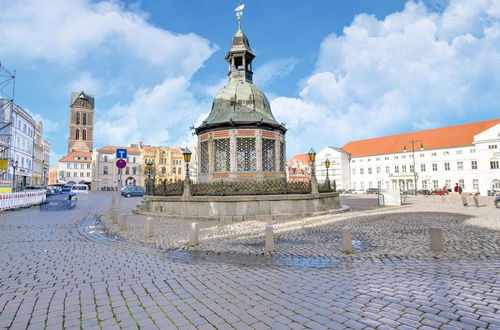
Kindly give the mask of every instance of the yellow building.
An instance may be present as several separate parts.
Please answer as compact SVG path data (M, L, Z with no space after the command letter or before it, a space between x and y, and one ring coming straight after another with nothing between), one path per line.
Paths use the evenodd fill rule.
M155 183L158 184L165 182L172 182L178 180L183 180L185 176L185 165L181 148L157 147L142 145L142 162L144 165L148 161L153 161L155 172Z

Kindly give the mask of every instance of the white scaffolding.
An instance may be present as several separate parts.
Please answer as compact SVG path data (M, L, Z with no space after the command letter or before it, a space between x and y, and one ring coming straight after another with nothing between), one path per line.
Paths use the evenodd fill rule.
M9 167L11 156L12 134L13 126L12 119L12 115L14 103L15 85L15 70L12 74L0 61L0 180L12 180L9 176Z

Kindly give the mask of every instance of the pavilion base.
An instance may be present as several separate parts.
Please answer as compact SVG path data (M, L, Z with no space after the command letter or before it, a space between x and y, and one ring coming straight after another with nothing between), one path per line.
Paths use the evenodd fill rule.
M163 196L146 196L136 213L164 217L192 220L211 220L228 221L284 219L335 213L348 210L340 206L339 195L336 191L328 193L278 195L255 195L233 196L193 196L187 197L175 196L171 197Z

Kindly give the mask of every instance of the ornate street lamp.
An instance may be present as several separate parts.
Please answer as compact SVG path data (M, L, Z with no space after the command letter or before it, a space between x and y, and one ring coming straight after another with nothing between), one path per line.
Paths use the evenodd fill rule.
M330 190L330 186L329 173L329 168L331 163L330 163L329 159L326 159L325 163L326 173L326 179L327 189Z
M16 170L18 166L18 161L13 159L11 159L11 165L13 168L13 174L12 189L14 193L16 190Z
M186 174L185 179L188 180L189 180L190 176L189 169L189 164L191 157L192 154L190 150L186 147L183 152L184 160L186 164Z
M316 153L312 147L308 153L308 156L311 163L311 176L312 178L315 177L315 163Z
M152 179L154 167L154 163L153 160L147 159L145 163L146 163L146 174L148 178L148 194L152 192L151 186L152 184Z

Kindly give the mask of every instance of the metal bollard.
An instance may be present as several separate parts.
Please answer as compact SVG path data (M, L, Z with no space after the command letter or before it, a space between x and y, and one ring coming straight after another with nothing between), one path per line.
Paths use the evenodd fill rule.
M189 241L191 246L195 246L199 245L199 228L198 223L195 223L195 222L191 224L190 231L190 237Z
M342 251L346 253L352 253L352 237L351 230L349 229L343 229L342 232Z
M146 238L153 237L154 235L154 219L151 217L147 217L145 221L145 236Z
M127 225L128 215L120 215L119 220L119 228L122 232L123 231L127 230Z
M474 202L476 207L480 207L478 198L478 194L474 194L473 197Z
M274 250L274 243L273 226L269 224L265 226L265 246L266 252L273 252Z
M434 227L429 229L430 241L430 249L435 252L444 250L443 249L443 245L442 228L436 228Z

